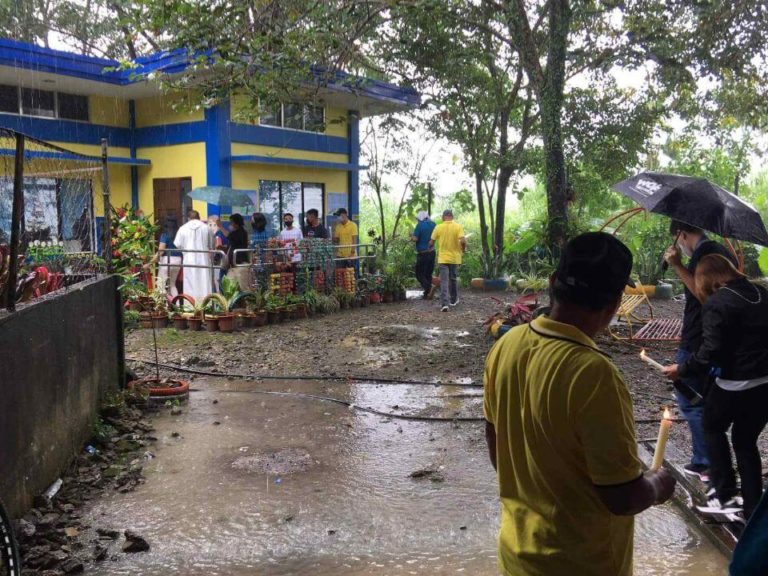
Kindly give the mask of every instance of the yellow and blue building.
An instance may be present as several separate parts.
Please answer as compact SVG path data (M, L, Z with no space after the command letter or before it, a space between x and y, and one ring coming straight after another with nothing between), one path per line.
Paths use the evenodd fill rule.
M279 214L291 210L297 217L310 208L317 208L325 219L337 208L346 206L353 220L358 220L360 155L358 122L362 117L408 109L419 104L418 94L412 90L373 80L356 81L353 88L341 74L338 83L325 86L311 104L287 102L278 109L254 114L245 100L235 97L207 108L197 101L195 93L165 93L158 78L184 73L190 61L185 50L167 51L137 59L132 69L122 69L117 61L55 50L0 38L0 125L82 155L100 156L100 139L106 139L109 147L109 182L112 205L128 204L160 219L171 212L181 217L189 206L198 210L203 217L239 209L189 200L185 194L198 186L219 185L253 191L254 206L249 211L262 211L273 216L273 226L279 225ZM28 150L26 173L48 175L53 189L71 191L63 205L59 194L57 222L51 235L66 241L72 233L72 222L86 208L98 226L103 217L101 174L94 172L83 192L83 176L77 176L79 187L70 184L85 159L66 151ZM0 150L7 160L14 154L10 147ZM8 210L0 207L0 228ZM0 194L0 205L8 200Z

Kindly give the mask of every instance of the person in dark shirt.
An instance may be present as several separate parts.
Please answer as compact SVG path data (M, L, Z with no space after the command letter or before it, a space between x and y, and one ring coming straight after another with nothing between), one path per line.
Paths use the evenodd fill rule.
M328 238L328 233L326 229L319 219L319 213L317 209L309 209L306 213L306 219L307 225L301 229L305 238Z
M693 374L707 376L714 367L718 376L705 395L703 427L705 431L712 483L715 493L702 511L739 512L742 504L736 499L737 487L727 432L732 425L731 438L741 480L744 514L747 519L757 506L763 492L761 460L756 441L768 420L768 289L750 281L725 257L719 254L710 254L701 258L695 272L697 294L703 303L701 346L683 364L666 367L665 374L671 378Z
M237 266L235 265L248 263L248 254L244 252L235 254L235 250L248 249L249 245L249 238L244 226L244 220L241 214L235 213L230 216L229 221L230 229L226 230L219 222L219 230L228 240L227 256L229 264L228 276L239 283L241 290L247 290L249 286L249 268L246 266Z
M668 248L665 254L665 259L684 284L685 302L681 340L676 356L676 364L684 364L689 357L698 351L702 338L702 305L696 294L694 275L699 260L709 254L720 254L737 265L734 255L723 246L707 237L703 230L673 219L670 225L670 234L676 238L676 243ZM704 407L700 399L703 395L709 378L708 374L687 374L680 376L675 388L675 393L680 410L688 423L692 439L692 459L684 468L686 473L699 478L705 482L709 481L709 460L706 449L704 429L702 424ZM682 262L682 254L690 258L687 267ZM680 391L691 390L692 395Z
M411 236L411 240L415 243L415 247L417 254L415 269L415 274L418 281L422 288L424 299L431 299L436 287L432 283L432 278L434 273L435 257L435 252L434 248L429 246L429 242L433 231L436 225L433 221L431 221L427 212L423 210L418 212L417 217L418 222Z

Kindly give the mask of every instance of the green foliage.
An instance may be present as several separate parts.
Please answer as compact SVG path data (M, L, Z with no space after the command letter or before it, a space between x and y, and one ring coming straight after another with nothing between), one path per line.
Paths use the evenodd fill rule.
M762 248L758 261L760 270L764 276L768 276L768 248Z

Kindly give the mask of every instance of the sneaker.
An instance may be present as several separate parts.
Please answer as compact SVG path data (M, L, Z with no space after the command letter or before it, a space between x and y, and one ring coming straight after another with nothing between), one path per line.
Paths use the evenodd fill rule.
M699 478L702 482L706 483L710 481L709 470L707 466L691 464L687 464L683 467L685 474Z
M459 304L460 300L458 298L457 300L449 305L452 307L457 306Z
M697 506L698 510L703 513L714 514L735 514L743 511L743 505L740 504L735 497L734 497L722 502L717 497L713 497L707 500L707 506Z
M449 310L449 306L442 306L441 311L444 312L448 312Z

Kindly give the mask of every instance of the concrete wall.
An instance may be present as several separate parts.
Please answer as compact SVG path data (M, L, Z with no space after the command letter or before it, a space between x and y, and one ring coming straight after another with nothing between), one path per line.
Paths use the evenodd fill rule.
M31 506L33 498L59 477L90 437L100 401L106 393L117 389L123 366L122 330L116 277L107 277L76 284L63 293L21 306L12 315L0 311L0 495L12 515L20 515Z

